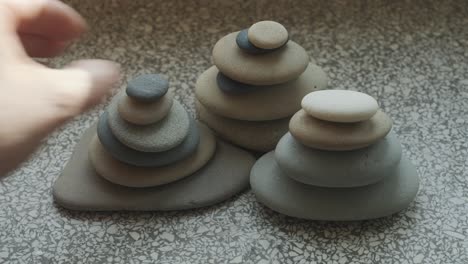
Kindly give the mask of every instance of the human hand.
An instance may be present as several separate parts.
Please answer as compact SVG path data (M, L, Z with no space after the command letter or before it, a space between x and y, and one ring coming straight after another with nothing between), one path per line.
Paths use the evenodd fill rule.
M81 35L86 30L86 24L79 14L58 0L0 0L0 158L0 176L12 170L28 157L30 153L34 151L44 137L66 121L100 102L102 98L106 96L119 78L119 68L115 63L101 60L87 60L77 61L62 69L51 69L33 60L29 57L51 57L60 54L68 45L72 41Z

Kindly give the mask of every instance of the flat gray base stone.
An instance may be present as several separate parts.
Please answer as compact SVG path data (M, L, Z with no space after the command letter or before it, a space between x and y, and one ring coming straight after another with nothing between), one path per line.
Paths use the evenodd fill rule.
M309 185L325 187L355 187L368 185L380 181L384 178L393 174L401 159L402 151L400 142L392 130L387 136L374 144L368 147L350 151L327 151L310 148L303 145L289 133L286 133L279 142L275 150L275 158L282 171L287 175L295 180Z
M373 219L388 216L407 208L416 196L419 186L419 180L416 168L403 156L395 175L391 175L376 184L361 187L349 188L331 188L310 186L296 181L290 178L281 171L274 157L274 152L269 152L259 159L252 168L250 181L252 189L256 196L257 200L273 210L286 215L299 218L314 220L347 221Z
M217 141L217 148L213 158L200 170L182 180L162 186L147 188L131 188L112 184L97 174L88 159L88 147L95 129L91 128L86 131L78 144L70 160L53 186L53 195L56 203L66 208L74 210L93 211L162 211L190 209L213 205L221 202L248 188L249 182L249 172L255 161L254 157L247 152L221 141Z

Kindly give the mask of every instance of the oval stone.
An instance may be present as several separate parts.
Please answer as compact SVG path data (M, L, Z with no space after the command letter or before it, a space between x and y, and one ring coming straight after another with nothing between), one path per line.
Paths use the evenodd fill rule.
M212 113L197 101L196 103L197 111L200 120L206 124L217 133L218 136L241 147L255 151L262 152L266 152L274 149L279 140L288 130L289 118L270 121L243 121L222 117Z
M146 168L129 165L125 163L120 162L112 157L105 149L96 135L90 144L89 155L91 163L96 170L98 174L113 183L129 187L149 187L161 185L176 181L188 176L204 166L211 158L215 152L216 144L215 138L212 132L205 126L201 126L200 144L194 153L187 158L169 165L160 167Z
M184 159L193 153L196 149L199 143L199 133L200 125L191 116L190 119L189 132L186 138L182 142L182 143L169 150L161 152L143 152L132 149L120 142L113 134L108 124L108 113L104 112L101 116L98 122L97 132L100 142L105 148L115 159L128 164L141 167L153 167L164 166L178 161Z
M325 150L344 151L362 148L370 145L385 137L390 131L392 127L392 119L380 110L370 119L366 121L354 123L338 123L320 120L309 115L303 110L299 110L292 118L289 125L289 129L292 135L300 142L308 147Z
M189 130L189 115L180 103L176 101L173 102L173 105L167 116L159 122L150 125L144 126L135 125L125 121L118 115L117 104L114 100L110 105L108 110L109 116L108 122L113 134L117 137L118 140L129 147L139 151L148 152L163 152L175 147L180 144L181 144L188 134Z
M372 97L364 93L348 90L326 90L322 91L318 91L310 93L304 97L301 104L306 113L316 118L323 120L337 122L347 123L363 121L370 119L375 114L379 108L377 101Z
M225 93L219 89L216 79L219 70L214 66L210 68L198 77L195 89L195 95L200 102L213 113L230 118L249 121L260 121L281 119L291 116L300 109L300 102L305 95L313 91L326 88L328 81L327 75L318 65L310 64L306 71L295 80L284 84L269 86L249 93L241 94L231 94Z
M284 45L288 41L289 37L288 32L284 26L277 22L273 21L261 21L252 25L248 30L248 38L251 43L255 46L262 49L275 49L280 47Z
M390 132L385 138L366 148L350 151L326 151L309 148L301 144L289 133L283 136L276 147L275 154L276 161L285 175L303 183L316 186L329 187L352 187L363 186L375 183L392 174L400 161L402 151L400 143L394 133Z
M145 102L137 101L128 96L124 94L121 94L118 100L118 111L121 117L128 122L138 125L147 125L155 123L161 120L166 117L173 104L173 98L172 94L168 93L159 99L153 102Z
M250 170L255 161L254 157L248 152L235 147L222 141L217 141L216 153L208 163L191 175L173 183L153 188L130 188L113 184L97 174L95 170L90 163L88 155L90 142L95 133L96 126L93 126L85 132L75 149L69 161L54 185L52 191L55 202L61 206L72 210L91 211L167 211L199 208L216 204L222 202L243 191L249 187L249 176Z
M160 98L167 93L169 86L168 82L163 75L159 74L145 74L137 77L129 81L126 90L127 95L135 100L147 102L152 102Z
M267 49L262 49L255 46L249 41L248 36L248 29L245 29L240 31L237 35L236 40L237 46L245 52L255 55L258 55L267 53L275 51L276 49L269 50ZM286 44L286 43L287 42L283 43Z
M393 174L374 184L360 187L348 188L334 188L316 187L304 184L292 179L282 172L275 160L274 152L270 152L258 160L251 171L250 183L257 200L273 210L289 216L312 220L339 221L351 221L371 219L389 216L407 208L416 196L419 186L419 180L416 169L404 156Z
M289 41L284 47L274 52L265 54L258 56L246 53L238 47L235 40L238 32L234 32L220 39L215 45L213 51L213 59L214 63L219 69L224 74L237 81L254 85L272 85L287 82L295 79L305 71L309 63L309 57L307 53L303 48L293 41Z

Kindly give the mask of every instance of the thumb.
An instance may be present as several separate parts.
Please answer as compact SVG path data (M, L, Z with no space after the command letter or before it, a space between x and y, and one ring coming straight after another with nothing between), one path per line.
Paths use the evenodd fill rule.
M120 67L115 63L104 60L82 60L73 62L62 70L54 70L54 84L55 96L54 101L58 111L57 112L58 121L61 122L73 117L85 111L99 103L105 96L110 94L111 90L116 86L120 76Z

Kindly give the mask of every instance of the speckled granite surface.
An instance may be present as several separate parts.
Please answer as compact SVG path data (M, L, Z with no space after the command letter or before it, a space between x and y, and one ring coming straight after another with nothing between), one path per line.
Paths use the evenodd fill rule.
M252 22L263 19L273 19L281 22L290 30L292 39L301 44L326 70L332 79L331 87L356 89L374 95L395 121L395 127L404 147L404 153L417 165L421 180L420 194L409 209L397 215L380 220L349 223L310 222L281 216L259 205L250 191L222 204L201 210L183 212L153 213L88 213L70 212L56 207L51 197L51 186L68 159L80 135L97 117L102 107L76 119L50 137L34 157L0 184L0 263L321 263L468 263L468 4L465 0L455 1L253 1L224 0L212 1L72 0L72 4L90 21L92 31L63 57L52 61L52 65L60 66L73 59L87 57L110 58L123 64L126 79L138 73L161 72L169 75L177 99L193 110L193 86L198 75L210 66L210 51L216 40L229 32L249 26Z

